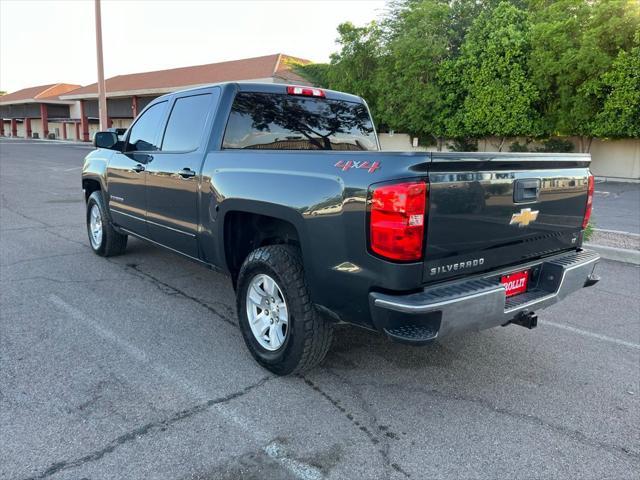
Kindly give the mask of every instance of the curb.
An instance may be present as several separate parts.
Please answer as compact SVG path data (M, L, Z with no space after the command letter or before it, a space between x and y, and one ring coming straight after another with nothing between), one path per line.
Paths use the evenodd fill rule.
M612 260L628 263L636 265L640 265L640 251L600 245L597 244L585 243L584 246L600 254L602 258Z

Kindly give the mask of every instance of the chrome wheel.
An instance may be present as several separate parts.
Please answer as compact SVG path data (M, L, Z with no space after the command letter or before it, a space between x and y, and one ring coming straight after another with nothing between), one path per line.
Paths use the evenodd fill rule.
M278 349L284 344L288 331L288 311L285 299L280 288L272 278L265 274L258 274L249 282L246 298L246 311L252 333L261 346L267 350L274 351Z
M90 211L89 218L89 234L91 242L93 248L96 249L100 248L102 241L103 232L102 225L102 219L100 210L97 204L93 204Z

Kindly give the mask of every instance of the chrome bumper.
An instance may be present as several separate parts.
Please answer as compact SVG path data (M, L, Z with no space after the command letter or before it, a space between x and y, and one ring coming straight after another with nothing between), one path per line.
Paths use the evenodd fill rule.
M392 338L409 343L426 343L431 340L466 331L477 331L509 323L520 314L547 307L562 300L568 295L586 286L592 285L598 281L593 273L600 256L594 252L583 250L553 256L534 262L527 263L505 270L425 288L422 292L401 296L372 292L369 296L372 319L377 328L384 331ZM519 270L531 269L535 274L535 281L531 283L526 293L507 298L504 287L500 282L500 276Z

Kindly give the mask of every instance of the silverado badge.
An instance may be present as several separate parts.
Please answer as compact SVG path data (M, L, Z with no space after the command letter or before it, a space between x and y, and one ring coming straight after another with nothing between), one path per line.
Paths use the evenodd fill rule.
M531 223L536 220L539 213L539 211L533 211L529 208L524 208L518 213L514 213L511 218L510 225L516 224L520 227L524 227L529 225Z

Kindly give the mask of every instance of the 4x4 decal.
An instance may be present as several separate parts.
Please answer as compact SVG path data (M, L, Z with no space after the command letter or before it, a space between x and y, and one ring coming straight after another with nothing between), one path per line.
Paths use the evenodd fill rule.
M381 168L380 162L376 161L372 162L366 161L354 161L350 160L345 162L344 160L339 160L334 166L343 170L343 171L347 171L353 168L360 169L366 169L370 173L374 173L377 169Z

